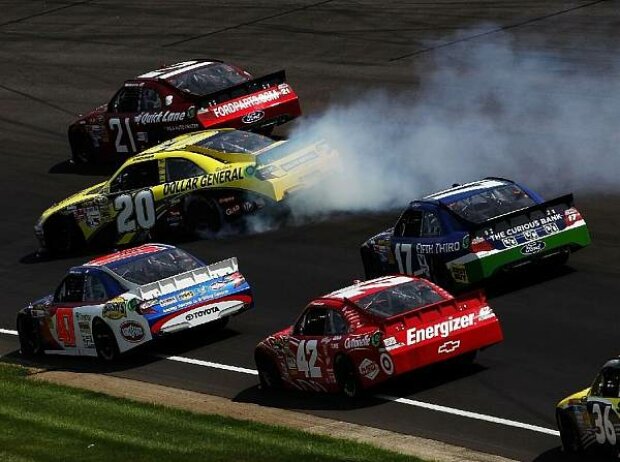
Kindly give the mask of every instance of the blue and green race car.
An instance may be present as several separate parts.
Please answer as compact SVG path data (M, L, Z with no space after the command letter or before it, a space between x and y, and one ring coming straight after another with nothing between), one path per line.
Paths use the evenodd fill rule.
M361 254L367 279L386 274L400 273L426 277L441 285L465 286L517 267L544 261L564 264L571 253L590 244L590 235L583 217L575 207L572 194L545 201L539 194L524 186L503 178L486 178L479 181L461 185L429 195L410 203L400 216L394 226L372 237L361 246Z

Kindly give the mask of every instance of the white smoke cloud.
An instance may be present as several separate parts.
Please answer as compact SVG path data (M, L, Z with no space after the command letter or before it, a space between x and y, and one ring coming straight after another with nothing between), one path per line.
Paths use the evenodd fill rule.
M566 57L539 50L518 50L508 38L490 45L462 46L448 53L442 51L433 58L433 71L418 76L421 84L409 94L396 94L378 89L356 97L352 102L331 105L323 114L308 117L297 126L289 138L301 142L322 138L339 151L346 170L332 178L319 190L308 195L293 208L299 214L339 211L379 210L400 207L412 200L434 191L487 176L501 176L521 182L543 193L547 198L568 192L589 193L620 189L620 81L614 68L595 71Z

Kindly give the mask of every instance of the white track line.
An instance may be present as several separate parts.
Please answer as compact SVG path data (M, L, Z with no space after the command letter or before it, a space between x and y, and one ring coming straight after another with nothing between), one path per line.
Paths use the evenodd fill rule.
M253 375L258 375L258 372L256 370L234 366L217 363L195 359L178 356L170 356L158 355L158 357L172 361L190 364L204 367L208 367L231 371L236 372Z
M496 424L518 428L559 437L559 431L535 425L520 422L484 414L449 407L405 398L379 394L374 397L388 401L395 402L429 410ZM173 356L157 355L163 359L188 364L204 367L208 367L251 375L258 375L257 370L196 359L179 356ZM18 335L17 331L4 329L0 329L0 334L14 335Z
M406 398L402 398L379 394L374 396L381 399L435 411L488 422L508 426L514 427L537 432L547 434L554 436L560 436L559 431L543 427L502 418L469 411L413 400Z

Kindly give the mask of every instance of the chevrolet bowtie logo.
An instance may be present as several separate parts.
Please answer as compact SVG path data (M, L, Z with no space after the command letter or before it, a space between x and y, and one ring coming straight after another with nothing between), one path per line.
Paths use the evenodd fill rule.
M448 341L441 345L438 349L438 353L440 354L444 353L447 354L451 353L460 347L460 340L456 340L458 341Z

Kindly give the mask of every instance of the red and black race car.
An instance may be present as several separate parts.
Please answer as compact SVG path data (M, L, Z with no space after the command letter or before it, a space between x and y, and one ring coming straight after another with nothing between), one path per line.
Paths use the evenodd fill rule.
M253 130L268 133L276 126L298 117L301 113L298 97L285 80L285 71L279 71L256 79L247 71L221 61L200 59L182 62L140 75L134 79L126 81L107 104L100 106L71 125L68 131L73 161L78 162L124 158L183 133L209 128L233 128Z
M498 320L481 291L455 298L438 286L424 279L407 276L385 276L336 291L315 300L308 305L294 325L272 335L258 344L255 351L255 359L262 388L277 388L282 386L302 390L341 392L350 397L356 396L364 389L378 384L388 379L427 365L458 357L460 363L473 361L477 351L501 342L504 337Z

